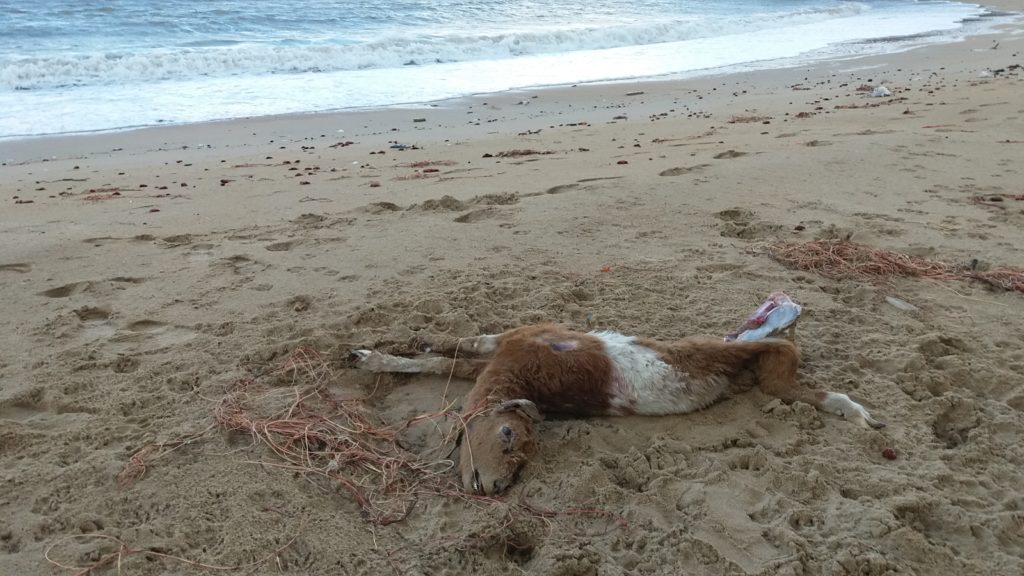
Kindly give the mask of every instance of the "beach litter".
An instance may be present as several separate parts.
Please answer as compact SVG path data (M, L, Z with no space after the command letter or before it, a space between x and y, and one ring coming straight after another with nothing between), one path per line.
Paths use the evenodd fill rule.
M494 155L494 157L503 158L514 158L535 155L546 155L555 154L555 151L549 150L521 149L511 149L513 150L501 151Z
M892 95L891 91L887 87L883 86L875 87L871 93L871 97L888 97Z
M429 160L420 160L422 161L410 162L412 163L399 164L400 167L421 168L435 166L452 166L457 164L457 162L449 160L439 160L435 161Z
M886 296L885 298L886 302L900 310L907 311L916 311L919 309L912 304L901 299L897 298L893 296Z

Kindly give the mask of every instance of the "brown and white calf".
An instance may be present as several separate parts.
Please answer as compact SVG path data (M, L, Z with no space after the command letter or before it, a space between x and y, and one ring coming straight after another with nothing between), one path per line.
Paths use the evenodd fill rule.
M705 408L721 397L732 386L759 386L761 390L786 402L802 401L867 427L879 428L885 425L873 419L865 408L844 394L808 389L795 381L800 355L795 343L782 339L767 339L755 342L724 342L718 339L690 337L668 343L608 331L581 333L554 325L530 325L498 334L463 339L457 351L482 357L456 360L447 357L405 358L364 350L355 351L359 368L377 372L432 373L477 380L461 410L465 428L460 449L459 469L466 490L490 495L507 489L537 449L536 425L543 412L590 416L683 414Z

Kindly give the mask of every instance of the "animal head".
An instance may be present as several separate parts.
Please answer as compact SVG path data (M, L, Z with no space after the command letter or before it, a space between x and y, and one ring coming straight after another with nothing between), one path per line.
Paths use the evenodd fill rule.
M460 448L459 468L464 487L469 492L487 495L503 492L514 482L519 472L538 449L535 433L535 426L542 418L535 404L529 400L519 399L505 401L486 411L472 417L467 421Z

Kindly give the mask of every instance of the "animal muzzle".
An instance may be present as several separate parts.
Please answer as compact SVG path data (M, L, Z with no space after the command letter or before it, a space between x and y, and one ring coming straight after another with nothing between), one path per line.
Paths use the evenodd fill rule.
M469 492L479 495L490 496L503 493L509 489L515 482L518 475L518 471L511 477L501 477L490 479L482 476L478 470L474 470L465 484L465 489Z

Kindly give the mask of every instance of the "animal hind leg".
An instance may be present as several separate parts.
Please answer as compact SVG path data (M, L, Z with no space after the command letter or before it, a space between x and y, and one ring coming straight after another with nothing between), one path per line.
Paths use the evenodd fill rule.
M443 375L451 375L456 378L474 380L487 364L487 360L471 359L456 359L444 357L410 358L391 355L369 350L354 350L352 353L356 367L368 371L378 373L417 373Z
M799 353L795 345L785 340L766 340L759 343L768 346L758 355L757 368L759 386L765 393L779 398L788 403L799 401L809 403L821 411L841 416L866 428L883 428L885 424L871 417L866 408L849 398L846 394L809 389L797 382L796 375L799 362Z

